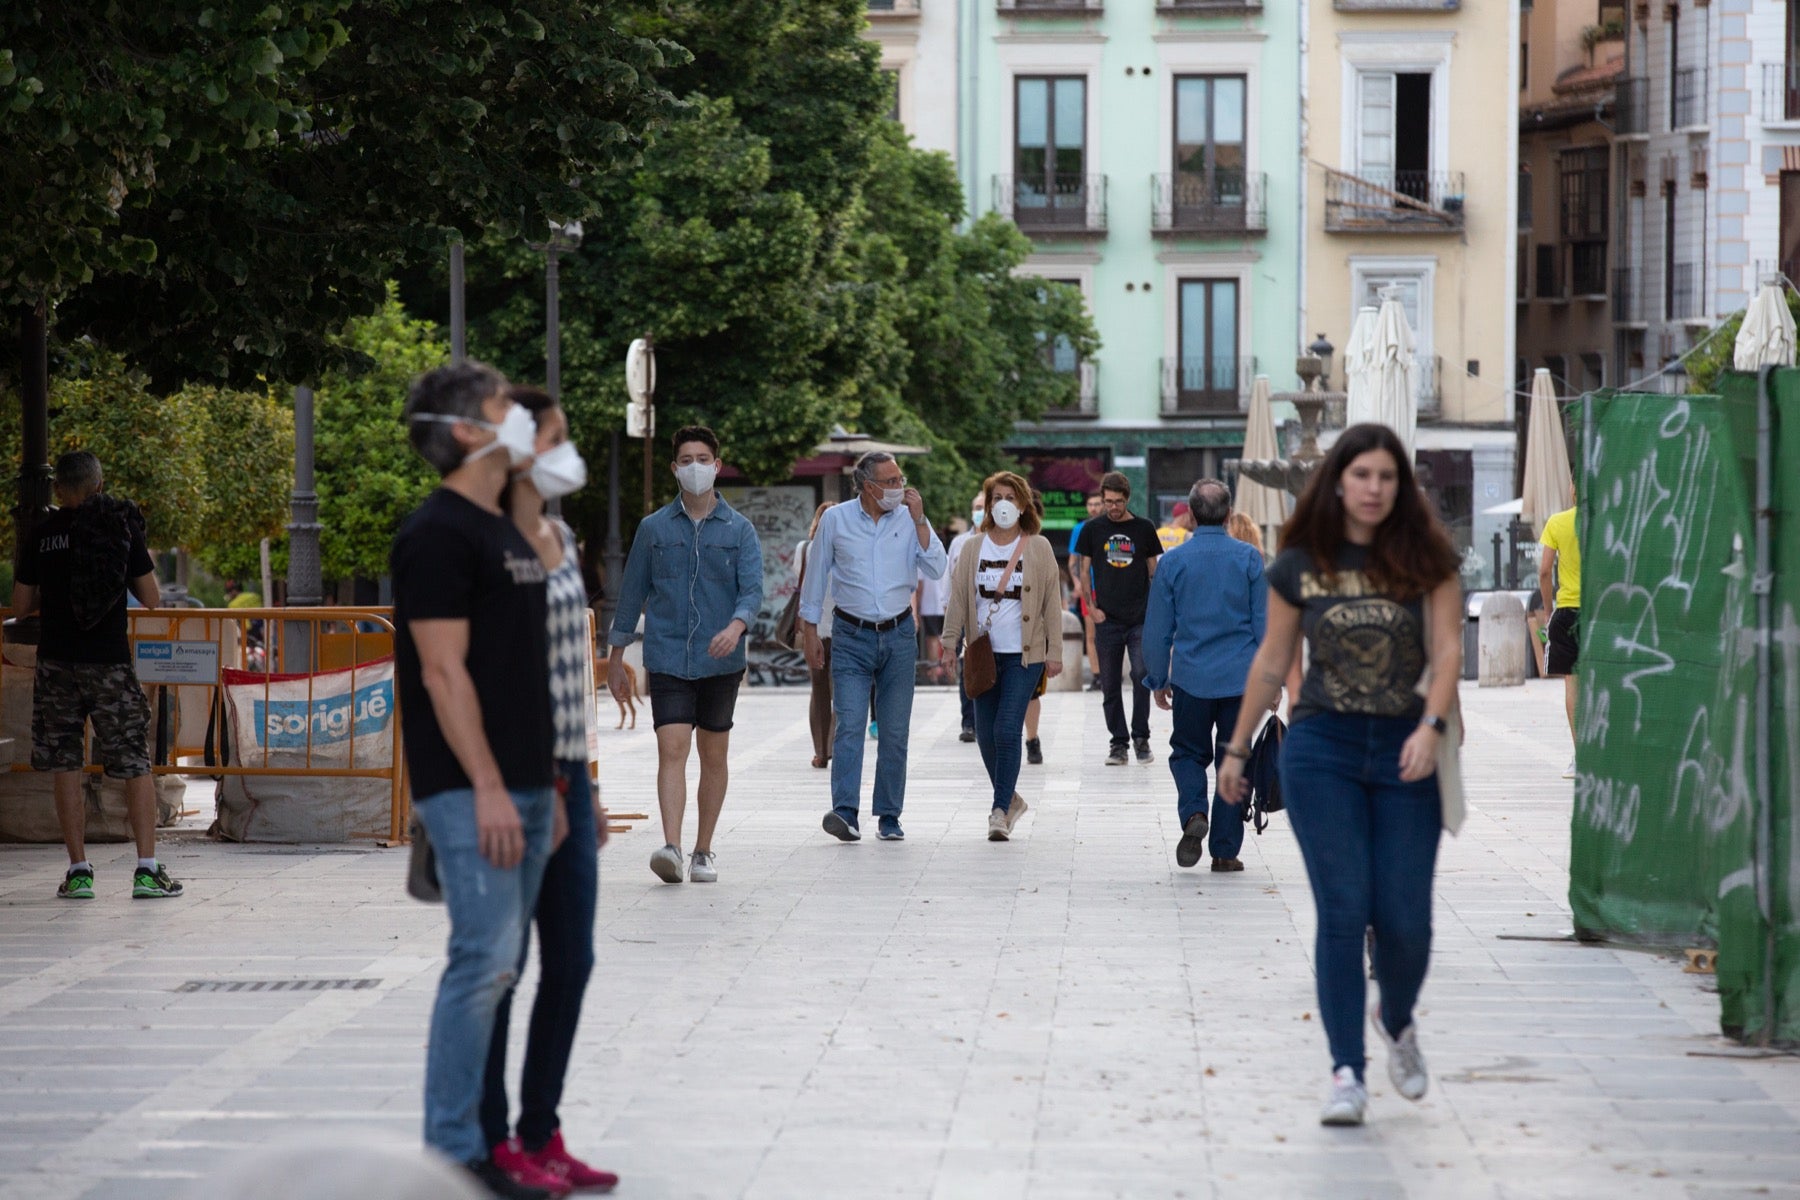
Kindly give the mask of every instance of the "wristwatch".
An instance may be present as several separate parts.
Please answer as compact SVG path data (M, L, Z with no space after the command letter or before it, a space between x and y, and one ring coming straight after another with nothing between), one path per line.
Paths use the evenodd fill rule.
M1440 735L1446 734L1448 730L1448 722L1441 716L1428 715L1421 719L1421 725L1432 729Z

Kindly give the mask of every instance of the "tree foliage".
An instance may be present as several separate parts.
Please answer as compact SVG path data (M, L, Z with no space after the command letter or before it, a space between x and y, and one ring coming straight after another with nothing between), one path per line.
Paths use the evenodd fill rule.
M322 0L283 7L218 0L205 6L126 0L52 6L28 2L0 25L0 80L11 80L12 112L0 117L11 160L18 136L31 169L0 196L22 189L0 243L0 303L26 297L19 283L51 275L68 295L56 318L66 337L81 333L121 352L165 388L190 380L306 380L343 361L343 348L328 337L351 317L380 309L386 279L409 263L442 257L450 231L529 230L594 211L608 173L637 160L646 132L676 108L654 74L685 55L669 43L618 31L633 9L615 0L538 0L528 9L498 0ZM51 270L29 246L49 232Z
M321 528L321 570L326 582L384 576L394 535L402 521L437 485L437 474L410 448L402 415L408 385L416 375L446 362L449 349L434 325L407 316L390 286L380 311L354 320L331 340L355 366L335 370L320 379L315 389L315 473ZM257 539L222 540L204 556L208 566L225 575L251 575L257 568ZM271 558L277 572L286 571L287 539L278 528ZM289 442L287 485L291 489L292 446Z
M1736 339L1746 313L1739 311L1726 319L1710 333L1706 341L1685 363L1689 393L1716 394L1720 375L1732 367ZM1785 304L1800 323L1800 293L1789 287L1783 289Z
M1073 380L1049 370L1045 338L1065 337L1084 355L1098 348L1074 291L1015 276L1031 246L1008 222L991 217L959 233L965 204L948 159L918 151L885 115L890 96L864 29L861 0L753 0L726 7L692 1L667 7L650 28L692 51L693 64L664 76L689 102L681 117L660 133L637 169L608 181L601 220L589 221L583 246L562 260L562 385L575 439L592 461L624 419L622 356L631 338L653 332L658 348L658 433L698 419L720 432L725 460L763 483L781 481L838 423L932 445L934 455L916 469L935 511L962 504L978 473L1006 462L1001 449L1015 423L1072 398ZM471 345L515 377L538 378L543 369L542 257L514 240L487 243L470 260ZM595 488L569 505L579 527L596 530L603 496ZM409 292L417 303L440 312L441 278ZM637 494L633 453L625 494Z
M181 395L192 407L190 415L197 422L199 450L203 463L201 528L185 545L205 559L242 547L258 548L262 538L280 536L289 510L294 476L294 415L291 408L267 392L234 392L208 386L186 388Z

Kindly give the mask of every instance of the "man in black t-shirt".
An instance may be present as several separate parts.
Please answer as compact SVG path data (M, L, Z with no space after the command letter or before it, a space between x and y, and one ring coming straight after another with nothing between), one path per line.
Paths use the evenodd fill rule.
M540 1197L549 1193L518 1184L494 1163L477 1115L497 1004L514 978L551 845L554 807L553 723L548 672L546 570L533 548L498 505L512 469L532 457L536 423L507 397L505 379L490 367L471 362L427 372L414 383L405 409L411 443L443 475L442 484L402 525L391 552L396 634L395 654L406 758L416 814L429 837L451 925L446 966L431 1019L424 1097L426 1141L501 1197Z
M1104 711L1111 741L1106 765L1125 765L1129 738L1140 763L1153 761L1149 741L1150 692L1144 686L1146 667L1142 646L1142 631L1152 579L1162 547L1154 524L1127 511L1131 485L1122 472L1106 473L1101 482L1102 514L1085 521L1071 556L1070 572L1094 622ZM1134 702L1131 723L1127 727L1121 691L1123 665L1129 651Z
M55 464L54 491L59 506L40 522L20 552L11 605L19 617L41 610L41 627L33 694L32 767L53 773L55 807L71 864L56 895L65 899L91 899L95 873L85 854L85 805L82 795L85 726L93 722L93 750L108 777L124 781L127 815L139 857L133 880L133 898L165 898L181 895L182 887L155 858L155 798L148 746L150 707L134 672L127 627L127 589L148 609L159 605L160 593L144 538L144 523L135 506L104 494L101 464L90 451L64 453Z

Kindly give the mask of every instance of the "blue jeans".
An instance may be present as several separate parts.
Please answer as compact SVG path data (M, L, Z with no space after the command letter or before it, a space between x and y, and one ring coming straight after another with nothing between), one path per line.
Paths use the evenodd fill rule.
M877 817L899 818L903 807L906 780L908 739L915 684L916 635L910 615L896 627L880 633L841 620L834 622L831 663L834 713L837 723L831 767L832 808L853 827L859 823L861 782L866 728L872 714L880 729L871 809Z
M547 861L535 910L540 952L540 977L531 1015L520 1087L520 1113L516 1133L528 1150L539 1150L560 1127L558 1110L585 989L594 965L593 935L598 885L597 827L587 762L559 760L558 771L567 788L564 798L568 816L568 836ZM489 1046L480 1118L488 1146L501 1145L511 1132L505 1082L509 1022L515 988L509 988L498 1005ZM521 944L517 970L522 974L529 938Z
M1223 802L1216 793L1216 780L1209 807L1207 768L1222 759L1223 750L1236 728L1242 696L1200 699L1171 684L1173 696L1169 767L1177 788L1179 821L1183 828L1195 814L1208 813L1210 822L1209 851L1214 859L1234 859L1239 856L1244 836L1244 807Z
M439 877L450 922L446 969L441 977L430 1025L424 1096L425 1143L457 1162L470 1163L488 1158L489 1148L478 1119L486 1054L497 1006L514 983L526 930L548 859L554 789L512 791L524 828L526 850L520 866L505 871L492 866L479 851L473 791L462 789L438 793L414 805L435 850Z
M1322 713L1294 723L1285 741L1280 766L1287 811L1307 869L1317 912L1315 963L1319 1006L1335 1069L1348 1064L1361 1079L1364 1067L1365 929L1374 930L1374 965L1380 988L1382 1021L1391 1034L1405 1030L1427 972L1432 935L1431 912L1434 866L1441 828L1441 809L1435 775L1411 784L1398 780L1401 745L1418 726L1412 719Z
M1019 653L995 653L997 672L994 686L973 700L977 742L993 787L993 807L1008 812L1016 787L1021 765L1023 725L1025 714L1044 669L1042 664L1025 666Z
M1128 740L1140 741L1149 739L1150 694L1144 685L1146 666L1142 645L1143 622L1128 625L1114 617L1095 626L1096 652L1099 658L1100 682L1104 715L1113 747L1124 747ZM1128 652L1130 657L1130 678L1133 696L1132 717L1128 728L1121 694L1124 663Z

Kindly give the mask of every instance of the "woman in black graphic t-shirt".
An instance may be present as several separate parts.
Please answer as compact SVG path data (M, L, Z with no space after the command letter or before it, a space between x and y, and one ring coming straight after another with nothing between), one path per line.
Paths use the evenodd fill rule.
M1234 803L1243 797L1242 766L1257 718L1276 698L1304 635L1312 651L1280 763L1284 799L1305 860L1317 907L1316 975L1320 1010L1332 1057L1333 1078L1321 1119L1327 1125L1361 1124L1368 1099L1363 1080L1364 933L1372 927L1380 1000L1370 1019L1389 1048L1389 1075L1398 1091L1411 1100L1422 1097L1429 1082L1411 1017L1430 957L1432 883L1441 819L1434 761L1461 672L1461 596L1456 549L1414 480L1407 449L1387 426L1361 423L1345 431L1311 479L1282 535L1280 555L1269 569L1268 631L1249 672L1238 726L1220 769L1219 791ZM1429 666L1429 692L1416 690Z

